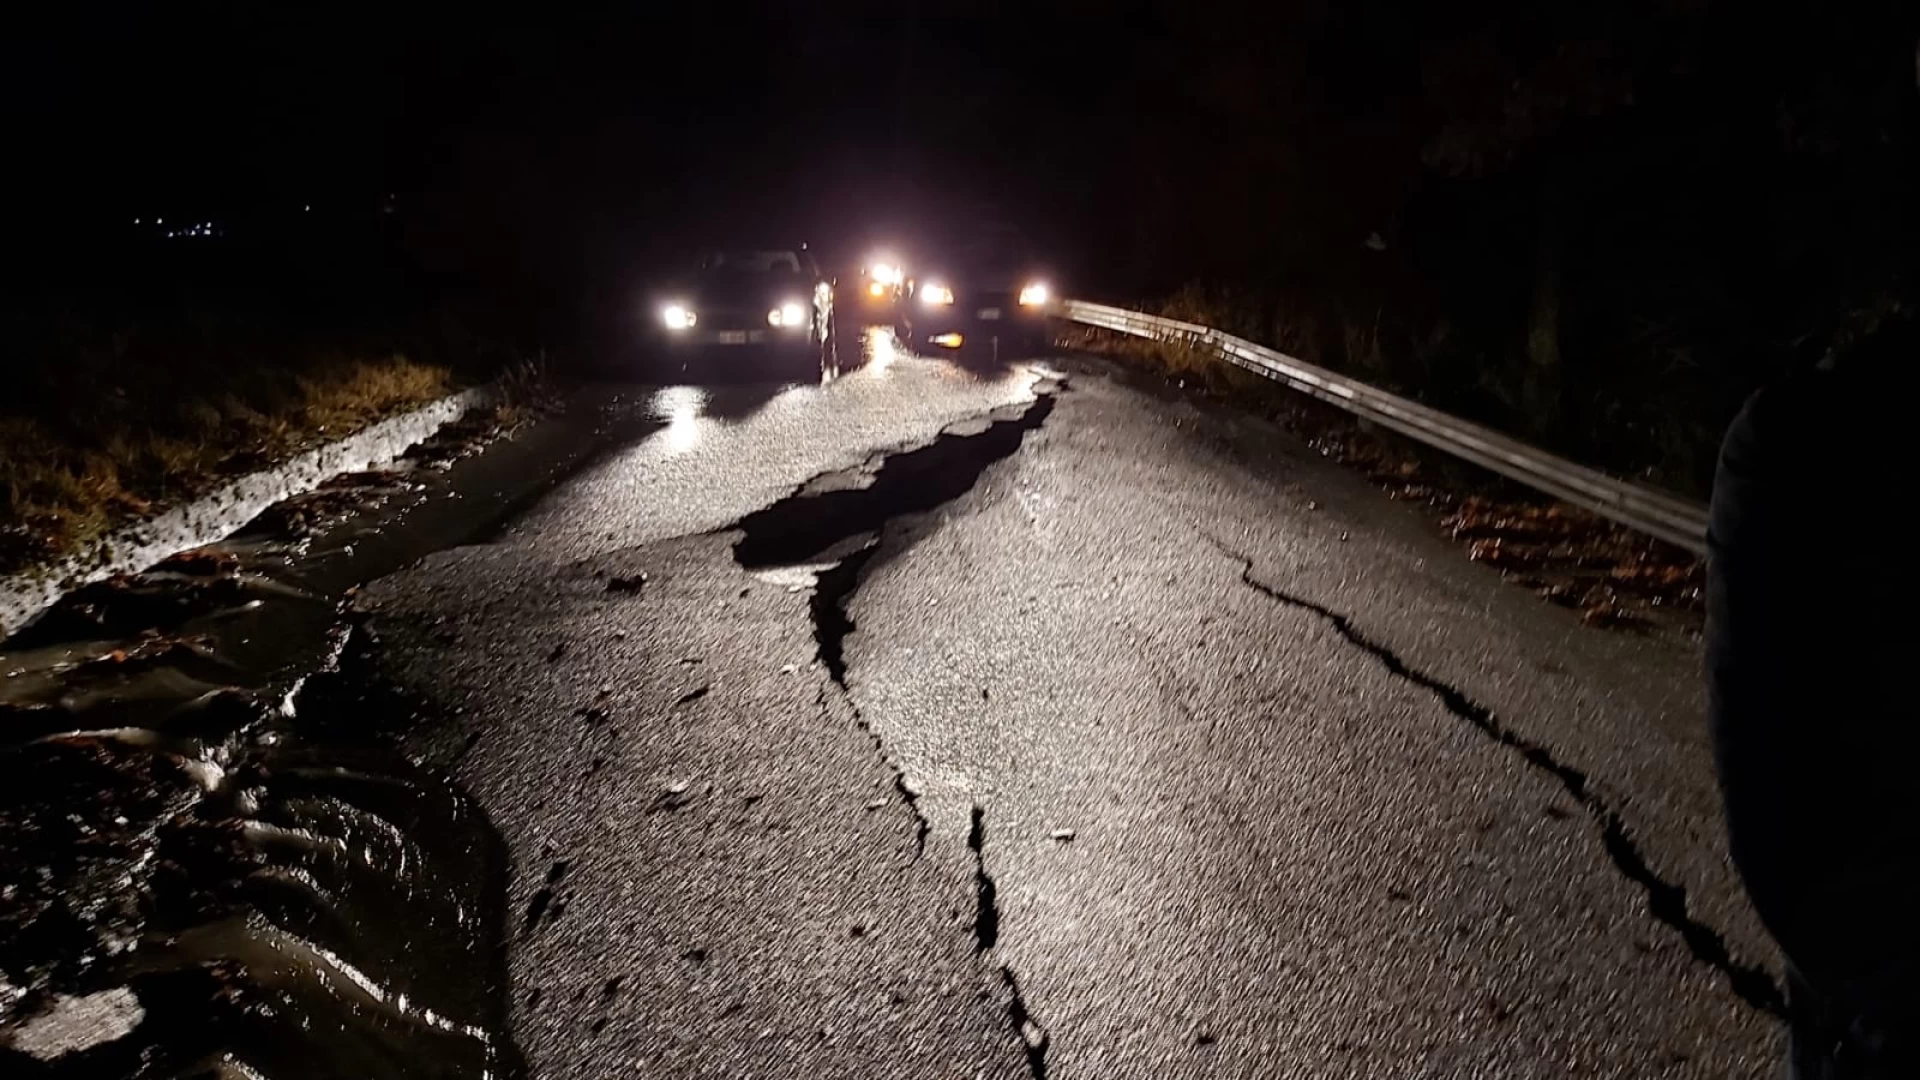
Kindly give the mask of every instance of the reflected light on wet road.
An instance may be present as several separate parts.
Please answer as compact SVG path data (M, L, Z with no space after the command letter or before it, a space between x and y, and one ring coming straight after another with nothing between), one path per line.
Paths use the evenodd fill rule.
M1000 406L1027 402L1045 373L1029 364L974 368L919 356L896 340L891 366L883 378L854 371L826 386L766 381L648 388L635 404L659 426L632 443L615 449L555 489L507 529L502 543L541 546L544 557L578 558L721 527L785 495L815 475L861 466L878 448L931 440L950 425L977 419ZM847 354L868 340L864 327L844 343Z
M886 327L868 327L866 334L867 369L870 374L878 376L885 375L896 359L896 339L893 331Z
M702 414L707 398L706 391L694 386L675 386L662 389L655 394L651 407L653 413L668 422L662 436L668 453L677 455L691 449L699 440L702 428Z

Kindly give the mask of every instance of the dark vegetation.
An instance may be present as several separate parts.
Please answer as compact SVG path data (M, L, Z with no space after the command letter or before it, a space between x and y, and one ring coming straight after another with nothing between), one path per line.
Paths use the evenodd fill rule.
M983 204L1026 227L1074 295L1166 307L1516 433L1579 460L1703 495L1720 431L1746 393L1770 375L1860 337L1914 301L1918 8L1895 0L1591 0L1097 2L1066 0L945 5L875 1L614 6L515 20L195 1L183 7L40 14L59 24L0 72L4 104L28 161L5 261L0 550L14 559L439 386L432 369L486 370L503 353L578 333L612 356L647 316L643 271L667 248L732 229L805 240L852 263L876 245L972 220L954 208ZM218 220L222 237L171 240L132 219Z
M9 353L0 403L0 573L63 553L111 526L204 491L221 479L251 471L501 372L518 357L511 330L443 298L411 267L400 222L373 205L360 211L220 219L217 236L169 237L168 226L126 222L45 247L0 303L0 337Z
M1254 338L1527 437L1578 459L1704 496L1719 435L1744 396L1765 378L1866 334L1914 300L1918 9L1894 2L1746 4L1723 0L1606 0L1583 4L1502 0L1441 4L1361 0L1354 3L1169 5L1122 20L1102 5L1064 4L1063 14L1129 25L1100 52L1111 76L1087 89L1104 107L1075 123L1066 155L1105 163L1102 184L1075 189L1087 235L1100 237L1080 294L1129 298Z

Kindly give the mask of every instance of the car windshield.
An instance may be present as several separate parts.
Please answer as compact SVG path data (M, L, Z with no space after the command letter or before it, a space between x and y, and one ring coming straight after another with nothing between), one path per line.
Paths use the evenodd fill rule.
M700 262L703 273L725 275L795 277L802 275L802 264L798 254L789 250L730 250L710 252Z
M1025 258L1013 252L1003 251L993 251L979 256L970 262L976 273L994 276L1014 276L1023 272L1028 262Z
M1030 261L1025 245L1017 237L997 232L959 238L947 249L952 253L951 265L967 275L989 278L1009 277L1016 276L1026 271Z

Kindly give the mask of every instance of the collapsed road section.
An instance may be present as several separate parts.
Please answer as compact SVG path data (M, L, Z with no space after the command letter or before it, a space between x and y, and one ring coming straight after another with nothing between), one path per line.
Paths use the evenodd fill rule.
M1011 1079L1032 1076L1033 1048L1020 1028L1037 1030L1002 974L975 951L975 860L959 845L931 846L907 785L854 713L837 681L841 602L864 562L887 554L875 537L893 516L937 509L943 492L962 493L1046 418L1054 387L1032 401L952 427L925 444L874 456L867 467L820 477L729 530L683 536L556 566L501 547L449 551L363 591L354 605L362 626L345 663L365 685L415 702L426 721L403 746L472 794L501 832L511 865L510 1026L535 1076L587 1079L640 1069L652 1075L961 1075Z
M886 531L890 522L932 512L968 493L992 465L1018 451L1028 433L1039 428L1051 413L1060 385L1043 384L1029 405L995 411L984 427L944 433L929 445L878 458L866 469L815 478L794 495L742 519L735 558L748 569L797 568L857 545L815 573L811 611L819 657L838 695L893 774L893 783L916 815L915 856L924 852L931 825L920 809L913 782L887 754L884 739L865 722L846 694L845 640L856 628L846 608L870 564L895 554L912 542L912 535ZM985 811L974 805L967 839L975 888L973 931L977 953L989 958L997 942L1000 917L995 884L985 861ZM1012 968L998 966L1010 1030L1019 1041L1031 1077L1046 1080L1049 1034L1031 1015Z

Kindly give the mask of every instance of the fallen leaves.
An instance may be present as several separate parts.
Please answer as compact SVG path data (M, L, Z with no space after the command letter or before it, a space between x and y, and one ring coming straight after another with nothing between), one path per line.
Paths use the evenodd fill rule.
M1552 603L1575 610L1587 626L1644 626L1655 613L1677 613L1691 619L1703 608L1704 563L1689 552L1463 464L1366 423L1334 407L1285 391L1252 384L1237 388L1222 400L1268 417L1295 432L1319 455L1360 471L1395 500L1424 506L1445 534L1462 544L1469 559L1488 565ZM1086 344L1093 350L1128 359L1125 349L1094 334ZM1302 504L1310 513L1323 509L1319 500L1305 499Z
M1361 470L1395 500L1421 504L1437 515L1441 530L1464 545L1468 559L1488 565L1552 603L1578 611L1584 624L1603 627L1643 626L1655 610L1695 615L1703 607L1704 563L1688 552L1586 511L1519 488L1504 481L1432 465L1430 453L1321 410L1304 409L1280 417L1294 426L1313 428L1307 443L1324 456Z
M1506 502L1477 497L1460 500L1441 525L1454 537L1467 540L1469 557L1497 568L1552 603L1580 611L1583 623L1599 626L1623 626L1644 622L1650 608L1696 613L1703 603L1704 565L1691 554L1585 512L1562 505Z

